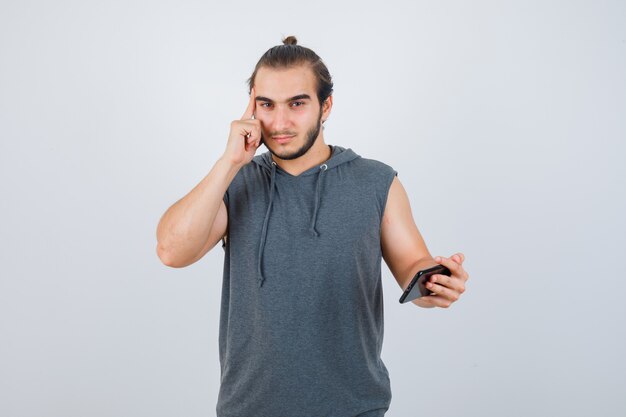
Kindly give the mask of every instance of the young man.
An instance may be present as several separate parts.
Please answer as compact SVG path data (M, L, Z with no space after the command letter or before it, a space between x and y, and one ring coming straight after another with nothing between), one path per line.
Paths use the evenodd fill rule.
M415 224L407 196L393 168L379 161L360 157L351 149L325 144L322 126L332 110L332 80L325 65L312 50L297 45L294 37L288 37L282 45L269 49L259 61L250 79L250 101L241 119L232 122L226 150L207 176L186 196L166 211L157 227L158 255L167 266L184 267L199 260L222 239L225 253L221 306L219 343L221 383L216 410L218 417L310 417L314 416L383 417L391 402L390 378L380 356L383 339L383 303L381 277L382 257L403 290L418 271L441 263L450 269L452 276L433 275L427 285L433 294L412 301L420 307L449 307L464 291L468 275L463 268L464 254L432 258ZM259 145L264 144L269 151L255 157Z

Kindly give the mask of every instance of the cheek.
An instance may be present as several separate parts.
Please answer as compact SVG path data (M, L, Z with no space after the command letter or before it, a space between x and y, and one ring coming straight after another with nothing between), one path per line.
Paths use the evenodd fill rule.
M318 120L317 119L318 114L313 112L296 112L293 117L293 121L298 124L302 126L309 125L314 123Z
M259 113L255 114L255 119L260 121L259 122L261 123L261 127L264 129L268 129L266 128L271 125L271 118L267 116L269 115L263 114L257 114Z

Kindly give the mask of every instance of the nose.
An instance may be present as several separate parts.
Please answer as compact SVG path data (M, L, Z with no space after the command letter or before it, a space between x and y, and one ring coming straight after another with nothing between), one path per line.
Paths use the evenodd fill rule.
M274 130L280 132L284 131L289 129L290 125L290 121L288 111L288 109L282 106L277 106L274 113Z

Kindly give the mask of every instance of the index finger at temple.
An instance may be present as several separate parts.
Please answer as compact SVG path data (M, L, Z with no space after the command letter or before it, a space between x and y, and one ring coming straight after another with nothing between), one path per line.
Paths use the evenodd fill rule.
M255 105L256 105L254 88L253 87L250 94L250 98L247 109L245 111L241 119L242 120L244 120L251 119L254 113L255 109Z

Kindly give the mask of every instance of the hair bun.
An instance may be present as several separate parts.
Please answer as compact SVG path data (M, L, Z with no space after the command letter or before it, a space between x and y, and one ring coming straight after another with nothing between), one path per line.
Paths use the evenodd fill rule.
M295 36L289 36L284 39L283 40L283 44L286 45L295 45L297 44L297 40Z

